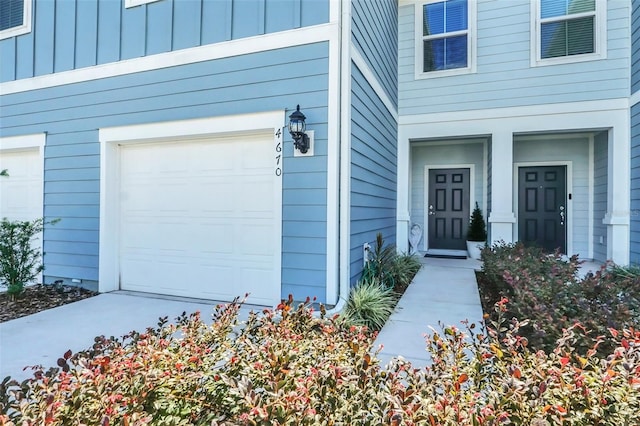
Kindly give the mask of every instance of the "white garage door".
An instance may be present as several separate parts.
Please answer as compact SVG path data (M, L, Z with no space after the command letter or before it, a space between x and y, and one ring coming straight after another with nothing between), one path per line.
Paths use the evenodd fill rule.
M276 177L272 166L273 136L260 135L162 143L125 145L120 148L120 235L119 240L120 288L130 290L227 301L250 292L249 302L271 304L280 297L279 276L280 236L277 232L280 215L275 204Z
M0 177L0 217L6 217L12 220L30 220L42 217L43 213L43 169L40 154L38 149L15 151L0 151L0 171L7 169L9 177Z

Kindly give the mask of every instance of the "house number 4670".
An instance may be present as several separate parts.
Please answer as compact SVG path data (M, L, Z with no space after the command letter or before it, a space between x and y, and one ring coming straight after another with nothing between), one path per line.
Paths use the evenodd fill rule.
M282 140L281 142L282 133L281 129L278 129L275 134L276 138L275 155L275 172L276 176L281 176L282 172L281 162L282 158Z

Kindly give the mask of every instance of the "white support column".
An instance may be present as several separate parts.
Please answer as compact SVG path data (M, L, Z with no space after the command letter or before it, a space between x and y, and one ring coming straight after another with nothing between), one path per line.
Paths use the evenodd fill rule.
M629 123L625 120L619 120L623 122L608 131L608 170L607 193L607 212L603 220L603 224L607 225L607 258L612 260L618 264L627 265L629 261L630 241L629 243L630 221L630 144Z
M410 224L410 207L409 203L410 173L411 168L410 159L410 144L405 132L399 126L398 135L397 172L397 215L396 238L396 246L399 251L404 252L408 252L408 236Z
M492 159L491 172L492 187L491 196L491 206L492 210L489 216L489 223L492 243L501 240L507 242L513 242L514 238L513 228L515 221L515 216L513 210L513 132L509 129L506 130L502 129L492 134L492 144L491 155Z

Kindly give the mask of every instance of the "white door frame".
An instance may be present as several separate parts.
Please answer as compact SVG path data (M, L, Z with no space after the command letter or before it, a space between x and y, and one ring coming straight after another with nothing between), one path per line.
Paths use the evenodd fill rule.
M429 172L433 169L469 169L470 174L469 181L469 196L470 212L473 211L475 200L475 164L454 164L448 165L445 164L441 165L424 165L424 201L423 234L423 248L425 252L429 249L428 244L429 235L428 222L428 208L427 208L429 197Z
M572 169L573 161L538 161L534 162L514 162L513 183L514 181L513 192L514 213L516 218L513 231L514 241L519 241L519 201L518 197L519 193L519 168L524 167L562 166L566 166L566 186L565 203L567 215L566 223L570 226L566 227L566 240L567 245L566 249L568 257L573 255L573 226L574 222L573 205L568 195L573 193L573 187L572 183L573 173ZM589 205L589 216L591 216L593 206ZM592 233L592 222L589 225L589 232Z
M282 157L283 137L282 132L285 121L285 111L273 111L269 112L145 124L98 129L101 153L100 166L100 208L99 277L98 288L101 293L119 290L120 282L119 248L120 216L119 194L120 182L120 146L124 145L227 136L234 135L263 133L273 135L274 201L276 208L274 220L274 233L278 236L275 240L277 245L274 255L274 278L272 284L275 304L281 299L282 212Z

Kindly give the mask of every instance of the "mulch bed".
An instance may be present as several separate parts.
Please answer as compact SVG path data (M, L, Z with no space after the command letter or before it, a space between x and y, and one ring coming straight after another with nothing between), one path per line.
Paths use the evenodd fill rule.
M5 292L0 293L0 323L36 313L45 310L91 297L99 293L76 287L51 285L34 285L26 287L23 294L14 299Z
M478 284L478 288L480 296L483 312L493 317L494 311L494 307L495 303L499 302L503 296L493 282L492 282L485 277L484 273L480 271L476 271L476 279Z

